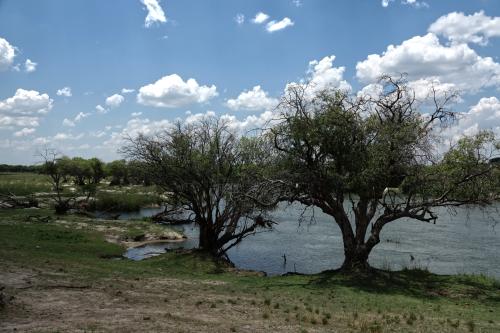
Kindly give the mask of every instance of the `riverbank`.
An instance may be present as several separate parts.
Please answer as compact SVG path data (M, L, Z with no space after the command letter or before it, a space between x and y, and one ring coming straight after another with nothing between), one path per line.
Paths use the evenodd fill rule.
M0 280L3 306L0 312L0 331L59 331L130 332L139 331L198 332L403 332L498 332L500 328L500 282L481 276L440 276L417 270L394 272L381 272L372 278L356 278L328 272L307 276L262 277L255 273L235 270L196 251L170 252L157 257L137 262L119 259L125 250L124 245L106 241L107 235L114 233L131 232L128 228L118 231L121 221L93 221L83 217L71 216L58 219L45 210L1 210L0 215ZM26 221L29 215L52 216L48 222ZM136 232L144 231L138 226L145 222L137 222Z

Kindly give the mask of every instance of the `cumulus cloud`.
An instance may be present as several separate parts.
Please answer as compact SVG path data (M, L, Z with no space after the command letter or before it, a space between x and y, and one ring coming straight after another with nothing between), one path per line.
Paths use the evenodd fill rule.
M481 130L492 130L496 135L500 136L500 100L496 97L482 97L476 105L472 106L468 111L461 114L458 123L454 126L445 129L443 135L446 139L445 143L450 144L456 143L458 139L464 135L472 135L476 134Z
M339 89L345 91L351 91L351 85L342 77L345 71L345 67L334 67L333 63L336 57L332 54L331 56L327 56L320 60L313 60L309 62L307 73L307 77L299 82L291 82L286 85L285 91L291 87L300 85L306 89L306 93L311 97L318 92L327 89Z
M149 135L153 135L169 128L173 125L169 120L165 120L152 121L148 119L143 119L135 118L128 121L125 127L119 132L112 132L109 140L105 141L103 145L111 147L115 149L122 146L125 142L125 138L132 137L136 137L140 134Z
M70 87L64 87L62 88L57 90L56 94L59 96L71 97L72 96L72 92Z
M141 2L145 7L148 13L145 19L145 27L149 28L150 27L157 23L165 23L167 20L164 12L162 8L159 3L159 0L141 0Z
M282 21L277 21L273 20L267 23L266 28L266 30L270 33L271 33L282 30L286 28L294 25L294 23L290 18L286 17L281 20Z
M37 130L34 128L23 128L20 130L15 132L14 135L16 137L20 137L27 136L32 134Z
M106 98L105 103L106 105L112 108L115 108L121 105L121 104L124 100L124 98L122 95L118 94L115 94Z
M356 63L356 76L363 83L373 83L383 74L396 75L400 73L407 73L410 81L422 79L437 81L441 84L451 85L456 88L464 91L475 92L484 87L496 86L500 85L500 64L496 63L492 58L480 56L466 44L454 44L447 46L441 44L437 36L431 32L424 36L416 36L396 46L391 45L381 54L371 54L363 61Z
M137 102L144 105L156 107L174 108L196 103L203 103L208 101L212 98L218 96L217 90L215 85L209 86L200 86L195 79L191 78L185 81L177 74L172 74L161 78L154 83L141 87L137 96Z
M30 73L35 71L38 64L37 63L32 61L29 59L28 58L25 62L25 71L29 73Z
M245 16L243 14L239 13L234 17L235 22L239 25L242 25L245 21Z
M0 71L4 71L8 69L13 65L15 56L16 56L16 48L10 44L7 40L0 37Z
M0 101L0 127L8 127L12 126L27 127L35 127L39 126L39 117L46 114L53 108L53 100L46 94L40 94L38 91L32 90L17 89L15 95L6 99Z
M450 40L453 43L476 43L482 45L486 45L491 37L500 37L500 17L490 17L485 15L484 10L470 15L466 15L461 12L453 12L441 17L429 27L428 31L437 35L443 36Z
M262 12L258 12L252 20L253 23L257 24L261 24L268 20L270 16Z
M227 107L233 110L248 110L253 111L268 110L273 108L277 105L278 101L277 99L269 97L267 92L265 91L259 85L250 90L241 92L236 99L229 99L226 103Z
M130 116L134 117L138 117L142 115L142 112L134 112L130 114L132 115Z
M351 90L351 86L347 81L343 79L343 75L345 71L345 66L337 67L333 67L333 63L336 57L333 55L322 58L320 61L314 60L309 63L309 67L308 71L309 77L309 83L313 89L318 90L323 90L329 88L337 88L343 90Z

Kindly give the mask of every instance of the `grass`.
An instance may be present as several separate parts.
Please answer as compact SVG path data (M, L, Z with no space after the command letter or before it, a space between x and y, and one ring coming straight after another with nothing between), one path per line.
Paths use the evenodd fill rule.
M38 174L32 173L0 173L0 194L13 194L19 196L25 196L41 192L51 192L51 186L46 176Z
M127 212L140 210L140 208L150 205L157 204L161 203L160 199L158 195L150 194L144 194L120 192L98 192L96 198L97 200L93 202L91 209L95 210L104 211L127 211Z
M216 315L224 306L235 307L242 306L259 309L259 319L273 324L294 325L296 331L303 329L310 331L324 330L358 332L473 332L499 332L500 328L497 316L500 310L500 293L499 282L484 276L459 275L453 276L436 275L422 270L405 270L398 272L381 271L372 276L349 276L328 272L309 276L261 277L256 274L235 273L233 269L200 252L177 253L173 252L139 262L110 259L123 254L123 247L106 242L102 233L97 230L76 228L86 219L76 216L64 216L64 224L54 216L54 222L46 223L25 222L27 216L35 212L30 210L0 210L0 265L8 267L26 267L64 273L89 283L119 279L134 281L151 278L179 279L183 281L198 281L206 286L201 290L196 289L197 307L208 308ZM145 231L148 222L134 222L124 231L129 236ZM221 295L226 302L217 304L212 295ZM38 215L51 215L49 210L35 210ZM181 292L189 294L191 286L186 283ZM125 222L109 221L111 228ZM200 298L207 301L197 303ZM208 283L215 280L221 283Z

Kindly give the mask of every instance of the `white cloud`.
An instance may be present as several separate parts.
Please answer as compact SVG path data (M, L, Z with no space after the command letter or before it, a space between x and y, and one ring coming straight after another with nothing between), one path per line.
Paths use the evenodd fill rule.
M481 11L470 15L466 15L461 12L453 12L441 17L429 27L428 31L437 35L444 36L454 43L476 43L482 45L487 45L489 38L496 37L500 37L500 17L490 17L485 15L483 11Z
M261 24L268 20L270 16L262 12L258 12L252 20L253 23L257 24Z
M396 46L390 45L382 55L376 54L369 55L365 60L357 63L356 67L358 80L367 83L376 82L380 75L385 74L396 75L400 73L407 73L409 80L417 80L422 79L437 81L441 84L447 84L464 91L475 92L483 87L500 86L500 64L496 63L492 58L479 56L475 51L465 44L454 44L447 46L441 45L437 36L431 33L424 36L416 36Z
M238 119L233 115L225 114L220 116L220 119L225 122L229 128L242 134L255 130L262 129L269 126L278 121L278 117L276 113L272 111L268 110L258 115L252 115L248 116L243 119ZM212 111L206 111L208 112L192 114L188 112L184 122L188 124L202 120L208 117L214 117L215 113Z
M58 89L56 94L59 96L71 97L72 96L72 92L70 87L64 87L60 89Z
M245 16L243 14L239 13L234 17L235 22L239 25L242 25L245 21Z
M26 90L21 88L16 90L15 96L0 101L0 112L21 115L46 114L52 109L53 104L53 100L46 94L41 94L37 91L33 90Z
M65 118L62 123L63 126L70 127L75 127L75 122L67 118Z
M281 20L282 21L277 21L273 20L267 23L266 28L266 30L270 33L285 29L286 28L294 25L294 23L290 18L286 17Z
M336 57L332 55L325 57L319 61L317 60L310 61L307 72L307 77L299 82L291 82L286 85L285 91L291 87L299 85L303 86L306 90L308 97L313 97L315 93L319 92L326 89L339 89L345 91L351 91L351 85L342 77L345 71L345 67L334 67L333 63Z
M300 0L292 0L293 4L297 7L301 7L302 5L302 1Z
M144 105L156 107L174 108L195 103L202 103L206 102L212 98L218 96L215 85L209 86L200 86L195 79L191 78L185 81L177 74L173 74L171 75L165 76L154 83L141 87L137 96L137 102Z
M132 117L137 117L142 115L142 112L134 112L132 113L131 114Z
M79 112L75 118L75 122L78 122L87 117L91 115L90 113Z
M104 131L92 131L94 132L90 132L89 135L91 137L100 138L106 136L107 133Z
M97 105L96 108L95 107L97 113L102 114L106 114L109 110L105 108L100 105Z
M429 4L428 3L424 1L410 0L401 0L401 4L405 5L409 5L414 7L417 8L429 8ZM388 7L391 2L396 1L394 0L382 0L381 3L382 7Z
M154 25L156 23L165 23L167 20L164 12L162 8L159 3L159 0L141 0L142 4L145 6L148 13L145 19L145 27L149 28L150 27Z
M121 104L124 100L124 98L123 96L118 94L113 94L115 95L109 96L110 97L106 98L105 103L106 105L112 108L115 108L121 105Z
M83 133L76 135L69 133L57 133L52 139L55 141L61 141L74 140L78 140L84 137L84 135Z
M249 111L268 110L274 108L277 104L279 100L272 98L268 97L268 93L259 86L255 86L252 90L244 91L240 93L236 99L229 99L226 103L227 107L233 110L251 110Z
M390 2L395 1L393 0L382 0L381 3L382 7L388 7Z
M471 107L469 111L462 113L457 124L444 130L443 135L448 140L444 143L451 144L456 143L458 139L464 135L473 135L477 133L481 130L492 130L496 135L500 136L500 100L496 97L490 97L488 98L481 98L477 104Z
M73 120L71 120L67 118L64 119L62 125L68 127L75 127L76 123L77 123L91 115L91 113L89 113L79 112L75 117Z
M323 90L329 88L337 88L343 90L351 90L351 86L347 81L343 79L343 75L345 71L345 67L333 67L333 63L336 57L333 55L322 58L320 61L314 60L309 63L308 75L310 75L309 82L313 89L318 90Z
M8 69L12 66L13 66L15 55L16 57L16 48L13 46L6 40L0 37L0 71L4 71Z
M16 126L20 127L27 126L31 127L35 127L39 126L39 119L38 117L12 116L7 116L0 114L0 128Z
M140 134L149 135L153 135L171 127L173 124L168 120L152 121L148 119L143 119L135 118L128 121L126 126L122 130L121 132L112 132L109 140L106 141L102 144L109 147L113 150L115 150L122 146L125 142L125 139L129 137L135 138Z
M34 128L24 128L20 130L15 132L14 135L16 137L20 137L27 136L32 134L37 130Z
M412 6L416 8L429 8L429 4L428 3L424 1L410 0L402 0L401 4L402 3L404 5L408 5Z
M122 94L127 94L132 93L136 90L135 89L131 89L123 88L121 91Z
M29 59L28 58L25 62L25 71L29 73L35 71L38 64L37 63L32 61Z

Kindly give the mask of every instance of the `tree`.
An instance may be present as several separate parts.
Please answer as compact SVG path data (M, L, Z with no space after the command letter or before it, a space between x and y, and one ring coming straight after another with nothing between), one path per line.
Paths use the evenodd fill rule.
M270 130L274 145L280 156L275 180L279 180L283 191L290 200L317 207L330 216L342 233L345 259L341 269L348 271L369 269L368 258L372 250L380 241L381 230L388 224L403 218L435 223L437 219L435 208L476 204L487 205L498 196L498 185L491 176L495 166L488 161L499 147L495 137L490 133L483 132L473 137L464 138L443 155L438 153L436 141L440 128L453 122L455 115L447 106L457 97L454 93L438 91L431 86L428 101L418 101L404 77L396 78L385 76L379 81L382 87L380 95L373 97L354 97L337 90L322 91L311 99L306 87L299 85L290 86L280 102L281 122Z
M67 175L68 170L67 166L68 158L61 157L55 150L47 149L44 152L40 153L42 160L41 172L47 175L52 186L55 195L51 198L55 201L54 207L57 214L66 214L67 212L73 205L75 200L74 196L65 194L63 184L64 180Z
M100 159L94 157L88 160L89 166L91 170L91 177L90 182L95 185L99 184L101 180L105 177L104 164Z
M107 164L106 167L107 172L106 172L112 179L110 183L111 186L118 185L118 186L123 184L124 185L128 184L128 175L127 164L125 160L116 160Z
M169 194L167 204L177 209L181 208L188 213L199 227L199 247L218 257L227 257L227 251L249 235L271 227L271 222L264 217L269 207L258 204L258 199L265 200L266 192L258 191L256 186L260 176L258 171L263 159L252 158L260 154L251 153L249 149L255 149L258 145L248 143L253 139L242 139L230 130L224 121L211 116L196 123L177 125L153 137L140 136L135 139L129 139L129 144L121 150L128 158L144 163L151 172L151 181Z

